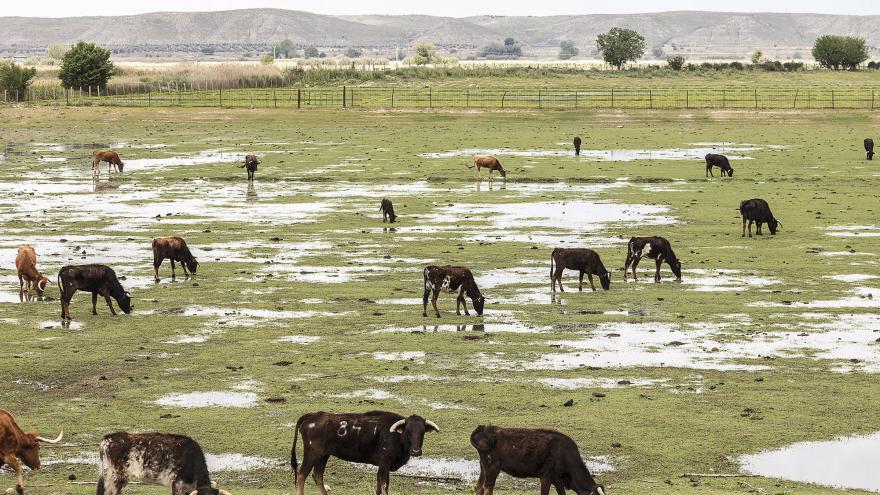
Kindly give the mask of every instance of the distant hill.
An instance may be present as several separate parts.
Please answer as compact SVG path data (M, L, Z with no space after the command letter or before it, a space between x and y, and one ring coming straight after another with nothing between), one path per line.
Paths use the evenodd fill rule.
M465 57L488 43L512 36L521 45L526 56L551 57L562 40L573 39L582 50L582 56L589 57L594 53L596 35L614 26L629 27L642 33L647 38L649 53L680 54L693 58L744 58L758 48L771 58L789 58L798 54L808 58L813 41L822 34L858 35L865 38L871 48L880 46L880 16L843 16L811 14L680 12L622 15L588 15L533 17L511 16L485 16L457 18L414 15L392 16L369 15L357 16L331 16L279 9L248 9L217 12L164 12L130 16L53 18L0 17L0 53L41 53L50 42L71 43L82 39L112 47L117 53L198 51L200 47L215 46L219 51L264 50L287 37L300 45L314 45L330 50L356 46L387 54L418 41L428 41L445 50L456 49Z

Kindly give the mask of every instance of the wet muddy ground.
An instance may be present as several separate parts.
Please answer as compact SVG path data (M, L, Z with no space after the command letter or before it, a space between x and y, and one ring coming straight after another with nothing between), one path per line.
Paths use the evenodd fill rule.
M15 412L22 427L65 431L71 447L55 448L45 468L28 476L45 493L91 493L94 488L63 483L69 473L91 480L95 452L81 447L116 429L175 431L192 435L205 447L222 487L237 493L289 493L288 460L295 420L306 411L386 409L427 416L442 428L426 438L425 454L392 478L392 491L433 494L466 489L480 469L467 437L477 424L556 428L570 434L610 493L740 493L750 487L770 493L827 493L839 488L878 490L872 471L858 462L817 479L774 461L789 445L844 437L875 438L880 426L873 397L880 396L880 269L878 265L876 180L858 148L870 117L854 114L608 114L574 115L306 113L110 109L104 121L85 108L48 114L39 109L3 109L0 114L19 124L0 135L0 229L0 332L8 351L0 357L2 406ZM133 297L132 315L112 317L102 301L92 316L88 293L74 297L71 325L62 326L55 277L62 265L104 262L114 268ZM442 318L422 318L423 268L430 264L468 265L487 300L484 316L455 316L455 298L444 293L439 302ZM564 293L549 291L550 250L555 247L595 248L612 274L611 291L577 290L577 272L564 272ZM681 283L663 266L661 283L653 283L653 261L641 263L638 282L622 280L627 239L635 235L661 235L670 240L684 267ZM162 235L182 235L201 264L195 277L172 279L167 260L154 283L150 239ZM738 203L754 196L767 199L784 226L777 235L742 239ZM44 297L20 296L13 263L18 245L34 245L39 267L53 280ZM331 461L326 479L336 493L365 493L373 487L372 469ZM507 180L475 181L469 155L496 152L509 173ZM114 146L127 162L124 174L91 175L91 149ZM734 157L735 179L706 179L700 155L710 151ZM536 483L501 477L499 493L536 493ZM246 184L241 157L255 151L262 159L254 184ZM759 478L680 478L685 473L759 473ZM392 199L399 218L395 224L382 223L380 198ZM584 155L577 159L564 142L577 133L585 138ZM12 476L0 470L0 482L12 486Z

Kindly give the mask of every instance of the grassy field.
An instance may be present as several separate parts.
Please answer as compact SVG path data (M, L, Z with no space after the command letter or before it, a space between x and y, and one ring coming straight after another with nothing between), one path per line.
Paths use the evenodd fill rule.
M477 424L555 428L572 435L611 494L837 493L834 489L769 478L682 478L682 473L739 473L741 456L802 441L878 432L880 296L877 242L880 175L860 147L880 123L875 113L822 111L382 112L2 107L2 244L0 248L0 335L6 347L0 358L0 406L13 412L21 426L51 435L64 427L66 446L43 449L44 469L27 475L31 493L93 493L94 485L67 483L68 475L94 482L96 441L118 429L188 433L216 458L214 478L234 494L290 493L289 454L295 420L304 412L384 409L424 415L443 430L426 438L424 459L391 480L391 492L428 495L471 490L476 455L467 438ZM74 297L71 329L61 328L58 300L19 302L13 266L15 249L30 242L51 280L63 264L102 262L114 267L132 293L135 311L129 316L90 315L88 294ZM454 315L454 297L441 298L442 319L421 317L422 270L428 263L470 266L488 301L483 318ZM576 292L576 275L565 273L565 294L550 295L549 253L556 246L594 247L613 273L611 291ZM633 235L664 235L683 262L684 280L676 284L665 266L661 284L650 282L653 263L642 263L639 283L622 282L626 242ZM201 263L197 276L171 283L167 263L153 284L149 239L161 235L183 235ZM779 235L742 239L737 208L741 199L766 198L783 225ZM336 494L371 493L375 471L334 460L324 478ZM478 184L466 164L477 150L493 150L509 171L508 183ZM92 181L89 157L94 148L114 146L128 164L124 174ZM711 148L733 157L734 179L706 179L700 156ZM251 187L237 164L244 153L260 154L263 162ZM535 482L501 477L497 493L538 493ZM383 225L378 209L381 197L393 199L400 222ZM568 143L575 134L584 137L585 156L575 159ZM163 487L131 486L130 493L165 493ZM440 483L411 476L444 476L463 480ZM14 476L2 471L0 489L14 485Z

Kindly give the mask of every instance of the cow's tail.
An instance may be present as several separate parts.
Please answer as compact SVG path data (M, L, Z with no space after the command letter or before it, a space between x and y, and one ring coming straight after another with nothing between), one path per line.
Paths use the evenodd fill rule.
M102 444L100 453L99 476L97 483L96 495L104 495L105 491L104 460L104 447Z
M61 281L61 270L59 270L59 272L57 276L57 284L59 291L59 297L63 302L64 300L64 294L63 285Z
M551 253L550 273L551 285L551 290L554 289L554 263L555 255L557 252L559 248L555 248Z
M297 440L300 433L300 427L305 417L304 415L297 420L295 427L294 437L291 450L291 457L290 464L291 466L294 484L295 486L297 479L297 472L298 464L296 456Z
M739 210L741 214L741 215L745 215L745 207L748 200L742 200L740 204Z

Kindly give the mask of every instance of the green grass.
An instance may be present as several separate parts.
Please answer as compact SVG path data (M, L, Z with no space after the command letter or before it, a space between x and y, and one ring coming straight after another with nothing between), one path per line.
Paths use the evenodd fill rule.
M493 369L490 361L529 362L560 350L552 341L585 338L600 324L729 324L716 331L721 348L773 335L819 332L802 313L877 313L877 309L803 309L800 302L846 298L854 285L823 277L851 273L879 274L876 256L823 257L814 251L876 253L876 237L828 237L824 226L876 224L878 175L860 147L879 122L868 112L622 111L592 112L279 112L268 110L70 108L3 108L5 156L1 182L31 184L28 174L44 172L49 182L86 188L65 194L68 206L18 211L35 199L27 192L5 194L3 228L9 239L32 237L43 267L53 279L60 265L123 255L100 250L122 242L131 254L112 265L133 284L134 314L112 318L99 304L98 316L90 316L88 295L76 295L71 311L81 329L45 329L42 323L59 321L59 303L0 304L2 407L11 410L23 427L51 434L64 427L69 442L86 446L44 449L44 457L78 457L95 451L100 436L118 429L175 431L193 436L211 453L238 453L278 460L271 468L215 474L221 486L235 493L289 493L291 486L287 462L295 419L305 412L381 409L423 414L443 429L425 440L425 456L476 459L467 437L478 423L556 428L573 436L585 456L606 456L616 469L598 477L615 494L732 494L755 486L769 493L834 493L832 489L762 478L704 479L695 484L679 476L686 472L737 473L737 456L793 443L880 430L873 400L880 392L875 374L833 372L849 361L813 358L807 354L741 357L735 363L769 366L763 371L718 371L668 367L580 368L567 370ZM472 232L491 229L494 215L486 210L498 204L580 200L664 206L679 222L661 227L611 222L598 231L566 232L586 248L594 245L613 274L612 291L576 293L571 272L564 279L568 291L551 305L547 277L550 247L538 241L472 240ZM419 158L418 153L474 148L559 149L578 133L587 149L684 149L697 142L753 143L763 148L734 163L735 179L704 180L704 165L698 160L610 162L578 160L571 156L500 158L511 174L507 186L476 189L467 157ZM544 282L510 279L511 284L487 289L487 323L510 321L550 330L535 334L432 331L435 323L469 325L481 320L455 315L451 296L441 297L442 320L422 318L420 305L383 304L382 299L421 298L422 261L468 265L478 277L495 269L530 267ZM89 148L116 144L124 160L161 158L212 149L258 153L263 159L250 197L241 171L230 162L140 170L102 180L103 193L90 192ZM686 283L622 283L622 264L630 235L667 236L684 262ZM160 235L183 235L202 262L197 278L171 284L166 263L161 284L141 283L150 276L149 238ZM255 380L259 403L253 408L164 408L153 402L168 393L225 390ZM33 493L91 493L92 485L67 485L67 474L94 481L95 469L91 465L55 464L27 476ZM736 210L740 200L766 198L784 225L779 235L743 240ZM740 270L744 277L776 278L779 283L726 292L700 292L686 282L698 270ZM370 493L375 475L332 460L325 479L338 494ZM550 377L666 380L646 386L608 389L555 390L536 380ZM239 315L185 316L179 310L196 307L323 312L311 317L250 319ZM321 266L368 270L345 284L294 281ZM451 488L392 475L392 492L441 495ZM377 203L387 193L401 216L395 232L384 231ZM536 493L536 484L502 478L497 493ZM314 214L292 224L278 220L290 211L314 202L321 205ZM478 205L447 224L432 219L451 205ZM423 359L378 361L373 353L424 351ZM232 221L199 218L223 205L243 214ZM382 383L372 378L423 373L437 380ZM496 233L565 232L565 224L508 229ZM32 152L34 142L80 145L70 150ZM167 341L209 330L205 343L181 345ZM370 389L383 390L396 398L333 396ZM289 334L321 337L309 345L276 342ZM391 327L420 328L417 333L370 333ZM68 157L66 164L39 162L39 155ZM163 493L165 489L134 485L132 493ZM533 289L540 299L524 302L513 298ZM291 276L282 260L301 255ZM794 303L779 308L749 305L766 301ZM0 272L14 292L11 265ZM210 207L174 202L213 199ZM39 241L74 239L47 249ZM298 251L298 244L321 241L320 247ZM350 164L318 174L313 171L334 164ZM12 487L14 478L3 473L0 483ZM267 397L284 397L284 403L265 403ZM761 420L741 415L749 407ZM595 313L622 310L626 315Z

